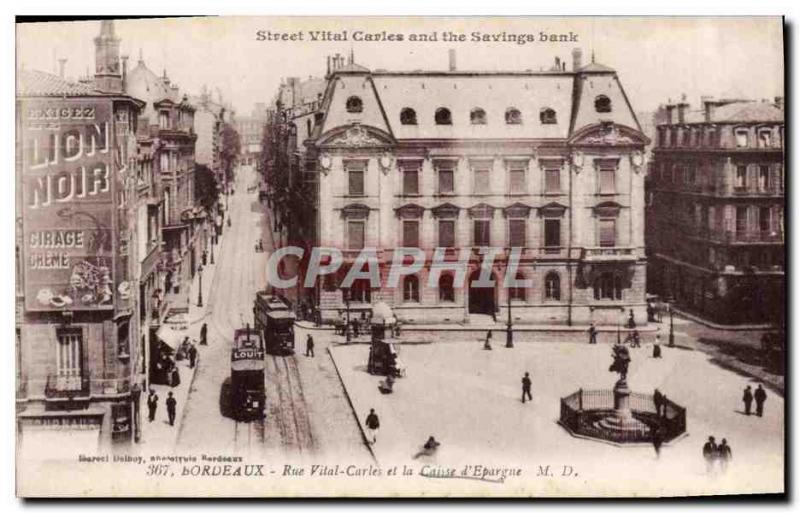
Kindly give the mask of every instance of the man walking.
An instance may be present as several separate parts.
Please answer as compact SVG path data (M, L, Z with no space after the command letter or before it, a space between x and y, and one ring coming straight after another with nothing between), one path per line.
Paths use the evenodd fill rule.
M379 419L374 409L370 409L370 412L366 419L365 423L367 427L368 431L368 443L375 444L377 439L377 433L380 426ZM369 440L371 437L371 441Z
M167 412L170 426L174 425L176 414L176 406L177 402L173 395L172 391L168 392L168 397L166 401Z
M188 352L190 367L190 368L194 368L196 363L198 352L194 343L192 343L189 347Z
M314 357L314 342L313 337L309 334L307 335L306 344L306 349L305 356L307 357L309 356Z
M157 408L158 400L158 396L152 388L149 390L149 394L147 398L148 414L148 418L149 422L154 421Z
M208 329L206 323L203 323L201 327L200 334L200 345L207 345L207 333Z
M720 464L720 469L723 474L726 471L732 457L731 447L727 445L727 441L723 438L720 444L717 449L718 457Z
M753 400L753 395L749 384L744 391L742 400L744 401L745 414L749 416L751 413L751 407Z
M589 334L589 344L596 344L597 342L597 330L593 321L590 325L588 332Z
M709 436L708 441L703 445L702 452L706 465L706 471L709 475L713 472L714 462L716 458L718 449L713 436Z
M531 388L531 384L532 384L531 380L529 376L529 372L525 372L524 376L521 381L522 383L522 403L524 404L527 395L528 400L532 402Z
M492 348L491 344L492 336L492 332L490 329L487 333L484 343L484 347L482 347L486 350L491 350Z
M663 403L664 397L662 393L656 388L653 395L653 399L657 417L660 418L661 416L661 410Z
M763 414L764 401L765 402L767 398L766 393L761 384L759 384L754 394L756 405L756 415L762 418Z

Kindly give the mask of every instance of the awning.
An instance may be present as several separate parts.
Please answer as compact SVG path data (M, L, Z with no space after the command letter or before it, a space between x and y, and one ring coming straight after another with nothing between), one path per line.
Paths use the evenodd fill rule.
M167 325L165 324L160 327L156 333L157 338L174 350L177 350L184 338L188 336L188 332L186 328L176 328L175 325Z

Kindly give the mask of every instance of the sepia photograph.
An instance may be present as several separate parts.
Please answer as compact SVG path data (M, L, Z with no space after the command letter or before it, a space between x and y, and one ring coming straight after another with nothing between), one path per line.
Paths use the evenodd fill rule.
M568 498L786 497L787 253L785 243L785 22L780 16L678 17L197 16L44 20L28 17L15 22L15 469L18 498Z

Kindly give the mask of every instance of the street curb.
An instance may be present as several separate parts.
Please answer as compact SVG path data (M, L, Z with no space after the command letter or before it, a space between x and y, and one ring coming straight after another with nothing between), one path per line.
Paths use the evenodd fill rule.
M679 316L697 323L711 329L722 331L738 331L742 332L747 331L773 331L778 329L770 324L755 324L733 325L725 325L717 324L675 307L673 307L673 311Z
M363 442L365 443L372 458L376 465L380 466L372 447L368 442L367 436L356 412L349 393L345 385L335 359L329 347L327 347L326 350L332 362L345 394L345 396L353 414L356 422L362 435Z
M188 389L186 397L184 400L185 402L181 415L177 432L175 439L175 443L173 445L173 450L177 445L177 443L181 436L184 425L184 420L186 415L187 409L189 403L189 399L191 395L194 382L199 369L200 359L200 355L198 351L197 361L196 359L195 363L195 367L191 370L193 370L192 375L188 384Z

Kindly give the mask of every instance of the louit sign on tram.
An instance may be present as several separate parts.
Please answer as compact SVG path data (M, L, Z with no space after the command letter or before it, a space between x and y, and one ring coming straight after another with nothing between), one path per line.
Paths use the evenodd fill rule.
M26 309L30 311L112 309L114 305L114 253L113 224L114 191L111 102L64 98L60 99L26 99L21 106L23 149L22 185L23 247Z

